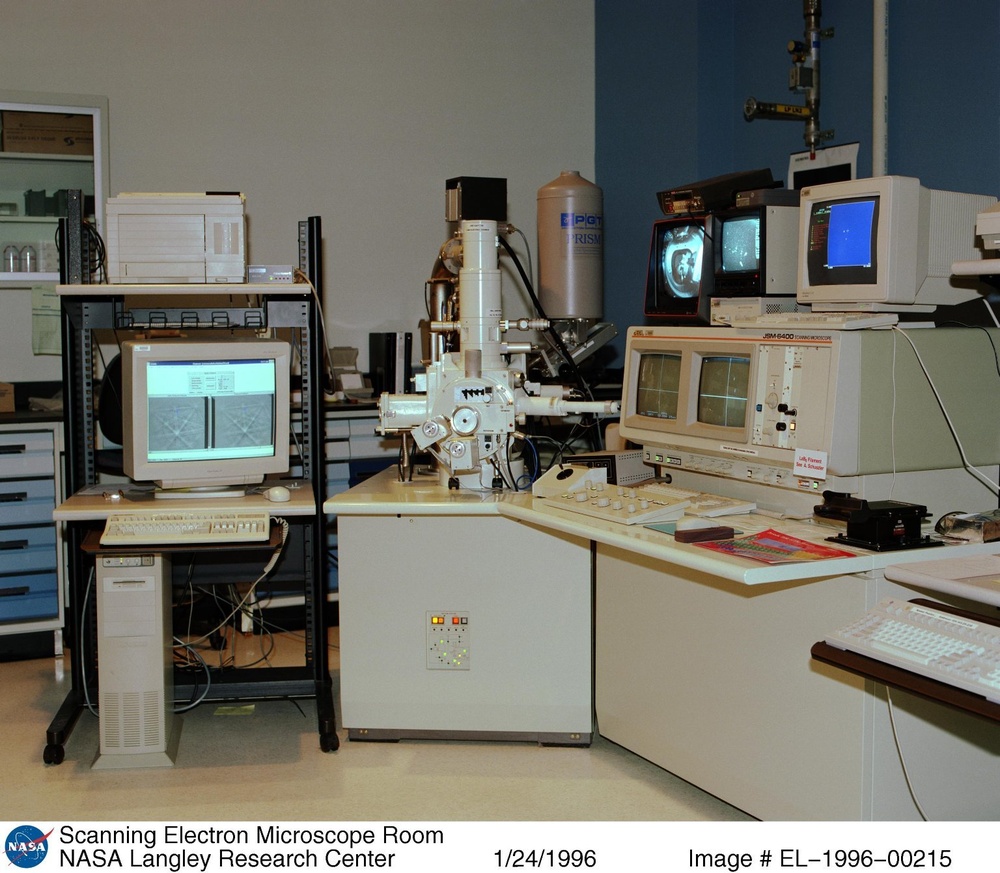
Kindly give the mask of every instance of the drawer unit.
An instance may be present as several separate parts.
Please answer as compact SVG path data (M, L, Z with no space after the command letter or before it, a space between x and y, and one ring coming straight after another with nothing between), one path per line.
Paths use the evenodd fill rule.
M55 570L57 565L56 557L56 533L54 523L47 526L29 527L18 529L0 528L0 588L4 580L7 575L28 573L40 570Z
M0 526L27 525L52 522L52 512L55 505L55 483L53 478L32 480L0 480Z
M63 544L60 527L52 520L53 510L61 498L60 462L62 423L0 425L0 634L18 634L61 629L63 622Z
M46 573L27 574L17 577L0 577L0 633L21 632L50 629L47 627L33 627L43 622L58 622L57 628L62 625L57 571L53 570Z
M46 476L52 477L54 473L54 435L52 431L34 431L22 432L0 431L0 479Z

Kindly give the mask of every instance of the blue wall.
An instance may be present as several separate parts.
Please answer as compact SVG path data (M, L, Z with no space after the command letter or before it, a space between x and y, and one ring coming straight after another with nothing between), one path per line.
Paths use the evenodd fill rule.
M804 37L803 4L797 0L682 2L678 0L596 0L596 180L604 192L605 248L605 318L618 326L617 350L623 350L625 327L643 322L642 302L651 223L660 217L655 192L724 173L768 167L776 179L785 179L789 154L805 150L802 122L765 120L744 121L743 104L750 95L767 102L804 103L803 96L789 91L787 41ZM991 0L889 0L889 94L888 173L918 177L926 187L1000 195L1000 83L993 73L1000 68L1000 2ZM834 36L821 45L821 126L836 131L832 144L859 142L858 175L871 175L873 10L870 1L824 0L821 26L834 28Z

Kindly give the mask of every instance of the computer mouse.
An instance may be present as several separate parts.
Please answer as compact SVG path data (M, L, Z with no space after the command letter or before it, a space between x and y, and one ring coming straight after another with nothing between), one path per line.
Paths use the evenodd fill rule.
M288 488L281 486L272 486L262 493L269 502L288 502L291 498L291 493Z

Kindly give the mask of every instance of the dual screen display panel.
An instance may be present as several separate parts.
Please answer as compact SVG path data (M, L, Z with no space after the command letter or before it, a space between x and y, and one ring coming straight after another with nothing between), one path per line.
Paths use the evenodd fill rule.
M637 380L635 390L635 414L650 419L677 420L688 395L696 398L694 414L697 423L712 427L741 429L745 426L750 388L751 360L749 356L713 354L698 357L692 369L692 390L682 383L683 359L681 353L659 352L646 352L639 355Z

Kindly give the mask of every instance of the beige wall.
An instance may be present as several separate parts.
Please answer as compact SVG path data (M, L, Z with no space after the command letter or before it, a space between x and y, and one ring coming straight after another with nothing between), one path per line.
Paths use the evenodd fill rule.
M414 330L424 313L423 285L449 229L444 219L444 180L463 174L507 177L510 220L526 232L535 256L535 192L565 168L594 177L594 0L85 0L13 0L5 4L0 37L4 89L105 95L110 101L110 192L240 190L246 194L251 261L259 263L297 263L297 221L314 214L323 217L326 317L331 345L358 345L367 364L367 333L373 330ZM505 315L529 314L513 279L505 279Z

